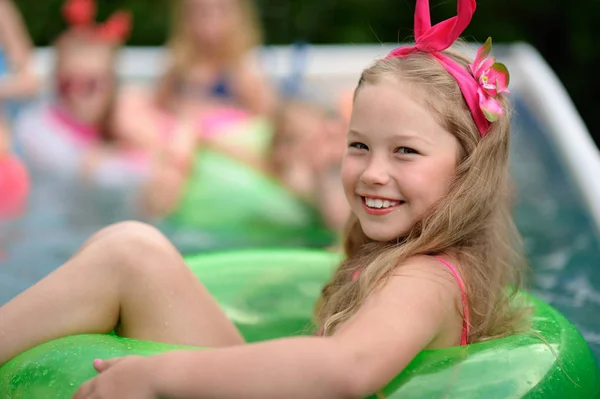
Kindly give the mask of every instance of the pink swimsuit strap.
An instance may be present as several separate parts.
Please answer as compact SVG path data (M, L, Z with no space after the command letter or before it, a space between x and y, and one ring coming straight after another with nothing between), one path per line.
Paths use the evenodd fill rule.
M85 145L89 145L98 140L100 136L100 132L96 129L76 120L64 110L58 106L54 105L48 109L50 115L56 122L65 127L70 136Z
M460 288L463 307L463 314L464 318L463 325L463 330L461 338L461 346L468 344L468 340L470 328L469 319L469 311L467 299L466 295L466 291L464 283L460 275L454 267L450 264L441 258L434 257L439 261L446 266L456 279Z

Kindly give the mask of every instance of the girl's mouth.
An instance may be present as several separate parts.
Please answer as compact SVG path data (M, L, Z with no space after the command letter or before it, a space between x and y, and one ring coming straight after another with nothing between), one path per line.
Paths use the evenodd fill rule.
M377 198L367 197L361 196L363 206L367 213L374 215L384 215L389 213L397 209L406 202L402 200L393 200Z

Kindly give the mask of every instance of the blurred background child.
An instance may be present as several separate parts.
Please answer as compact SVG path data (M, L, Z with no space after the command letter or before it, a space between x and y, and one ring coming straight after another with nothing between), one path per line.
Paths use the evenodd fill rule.
M95 3L87 0L71 0L64 6L64 14L71 27L57 39L54 46L56 58L53 85L54 92L51 99L31 107L20 116L15 125L15 135L34 177L34 188L41 191L50 186L53 194L64 197L55 203L73 203L75 192L82 193L81 187L95 187L97 193L106 193L105 198L122 199L120 207L142 218L168 213L176 205L185 173L176 163L175 158L164 155L160 158L147 153L134 141L125 141L119 135L113 119L118 90L117 75L115 69L120 44L124 41L130 29L130 16L124 12L117 12L103 24L97 26L93 20L95 16ZM75 190L56 190L60 183ZM48 196L37 196L46 201Z
M328 226L333 229L340 230L348 219L349 211L340 178L341 162L346 146L346 133L348 122L344 115L337 111L333 111L313 102L302 100L292 99L285 102L278 111L275 120L275 127L268 162L270 172L292 191L307 200L317 208Z
M122 133L131 136L144 137L148 147L161 147L165 141L169 141L179 120L191 121L196 132L204 140L211 140L231 126L257 116L267 116L271 114L275 99L275 95L256 61L253 50L262 43L260 26L252 0L175 0L173 4L174 17L171 36L167 46L167 68L154 89L149 94L147 88L129 87L119 107L119 121ZM144 115L144 118L128 119L131 114Z

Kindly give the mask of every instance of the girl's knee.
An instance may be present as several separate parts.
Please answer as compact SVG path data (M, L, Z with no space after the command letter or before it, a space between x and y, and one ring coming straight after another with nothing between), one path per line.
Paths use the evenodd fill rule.
M149 224L143 222L133 221L125 221L117 223L108 227L114 227L114 231L117 232L124 237L142 237L146 239L159 240L167 240L165 236L155 227Z
M166 239L159 230L148 224L137 221L124 221L110 225L98 231L86 242L84 246L97 242L107 240L114 241L117 235L121 239L125 239L133 237L141 237L144 239L165 240Z
M176 249L160 231L151 225L135 221L127 221L110 226L97 233L94 241L88 245L89 249L93 245L95 252L105 257L109 266L116 266L121 270L143 271L147 273L158 268L162 269L174 264L183 264L181 256Z
M119 228L110 237L111 244L118 248L124 249L128 252L140 255L146 254L151 255L155 255L166 252L171 253L176 251L171 243L157 228L145 223L133 221L127 221L115 226Z
M144 224L140 222L136 221L125 221L109 225L99 230L90 237L83 245L80 249L80 251L84 249L90 245L99 241L104 240L112 236L113 234L125 231L136 229L141 229Z

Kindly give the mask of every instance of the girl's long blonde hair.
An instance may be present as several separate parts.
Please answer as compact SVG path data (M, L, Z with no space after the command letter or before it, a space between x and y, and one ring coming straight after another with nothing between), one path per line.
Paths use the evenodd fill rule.
M522 285L522 276L527 267L523 256L520 236L511 216L511 183L509 177L509 154L510 112L508 100L500 94L499 99L505 113L491 128L486 137L481 137L456 81L433 57L421 52L406 57L377 61L362 73L355 95L359 94L362 86L393 78L422 89L426 95L426 104L441 126L456 136L461 148L456 174L449 191L407 235L393 242L375 242L365 235L356 216L352 215L347 224L344 243L345 259L324 289L315 309L315 319L325 335L333 334L337 326L351 318L378 284L407 259L416 255L446 254L456 260L466 285L471 328L469 339L470 343L507 335L526 325L528 309L515 303L514 297ZM452 49L443 52L465 68L470 61ZM358 281L352 281L351 276L357 268L362 271Z
M157 96L157 103L164 108L168 108L171 99L174 93L173 88L176 80L197 63L205 59L206 54L190 34L187 24L183 23L187 18L184 5L185 0L173 0L173 13L171 33L167 46L170 57L170 64L159 85ZM238 6L239 16L239 23L231 34L227 36L227 41L220 46L220 53L210 55L218 57L220 62L226 65L234 65L239 62L254 48L262 44L263 38L257 11L253 0L234 0Z

